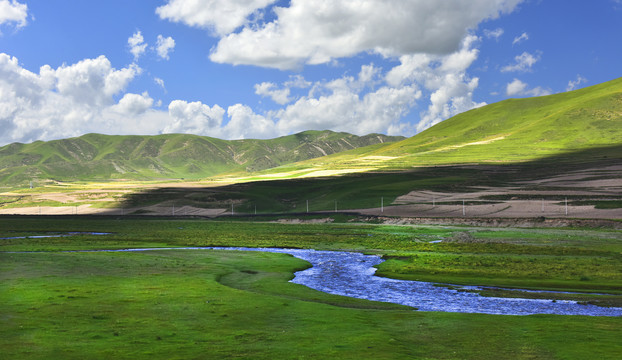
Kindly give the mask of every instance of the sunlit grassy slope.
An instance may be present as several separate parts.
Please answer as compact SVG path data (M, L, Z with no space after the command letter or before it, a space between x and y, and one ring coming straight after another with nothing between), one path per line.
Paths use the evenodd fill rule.
M381 142L397 141L404 138L373 134L361 137L349 134L326 131L307 131L301 133L268 140L241 140L229 141L195 135L173 134L154 136L111 136L96 134L88 134L80 137L46 142L39 141L29 144L14 143L0 148L0 183L14 184L32 180L43 181L47 179L76 181L81 180L135 179L142 180L167 179L174 178L197 179L233 171L257 171L292 162L298 161Z
M396 143L375 145L308 161L271 170L271 172L284 172L308 168L321 169L405 169L417 166L475 163L512 163L538 160L550 157L567 161L590 161L601 158L621 157L622 133L622 77L612 81L579 90L547 96L521 99L511 99L492 104L460 114L442 122L408 139ZM579 158L575 156L578 151L585 155ZM565 160L564 154L572 154Z

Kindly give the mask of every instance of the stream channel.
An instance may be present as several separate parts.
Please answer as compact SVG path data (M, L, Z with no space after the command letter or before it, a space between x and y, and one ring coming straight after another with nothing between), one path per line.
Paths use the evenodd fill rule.
M612 316L622 316L622 307L602 307L563 300L532 299L485 297L473 292L460 291L433 283L392 279L376 276L374 266L384 261L378 255L366 255L354 252L328 251L301 249L221 247L187 247L183 248L155 248L112 250L94 250L115 252L123 251L180 250L224 250L257 251L288 254L311 263L312 267L295 273L295 277L291 282L304 285L313 289L332 294L383 302L387 302L411 306L421 311L431 311L512 315L554 314L563 315ZM481 288L469 286L462 289L477 290Z

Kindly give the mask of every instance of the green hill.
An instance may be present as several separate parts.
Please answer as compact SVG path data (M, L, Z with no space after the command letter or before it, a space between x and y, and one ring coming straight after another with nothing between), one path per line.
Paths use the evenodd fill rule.
M414 137L384 148L381 152L386 155L401 156L405 155L413 157L413 162L432 163L477 162L519 162L615 145L622 145L622 78L605 83L574 91L541 97L507 100L463 113L441 123Z
M251 172L378 143L392 142L404 138L373 134L361 137L345 133L337 133L329 131L307 131L298 134L267 140L241 140L229 141L193 135L175 134L152 136L113 136L97 134L88 134L80 137L46 142L40 141L29 144L13 143L0 148L0 183L15 184L36 180L102 180L123 179L152 180L176 178L197 179L224 173L242 171Z
M288 166L287 170L310 168L343 169L370 168L370 161L374 168L395 170L408 169L417 166L428 166L462 164L505 164L552 159L556 162L587 162L608 158L622 158L622 77L609 82L569 92L540 97L506 100L459 114L403 141L345 152ZM270 171L284 171L278 168Z

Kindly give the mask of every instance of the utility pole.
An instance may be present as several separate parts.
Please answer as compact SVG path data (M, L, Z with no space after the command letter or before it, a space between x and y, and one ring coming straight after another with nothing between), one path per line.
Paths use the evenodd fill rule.
M465 200L463 200L462 203L463 203L462 210L462 214L464 217L466 213L465 212Z
M381 213L385 212L383 210L383 197L381 197Z
M566 197L565 200L565 214L568 215L568 201Z
M309 202L310 201L306 200L306 212L309 213Z

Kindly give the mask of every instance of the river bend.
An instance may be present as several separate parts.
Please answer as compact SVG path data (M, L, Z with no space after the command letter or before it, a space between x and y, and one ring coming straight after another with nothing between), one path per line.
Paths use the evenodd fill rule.
M351 252L271 248L218 247L186 247L182 248L148 248L113 250L84 250L71 252L128 252L166 250L222 250L255 251L289 254L310 263L312 267L295 273L295 278L290 281L327 293L363 299L407 305L416 308L420 311L430 311L510 315L555 314L562 315L613 316L622 316L622 308L618 307L609 308L586 304L580 304L574 301L537 299L485 297L473 292L460 291L426 282L399 280L375 276L374 266L384 261L378 256ZM478 287L467 287L472 290Z

